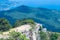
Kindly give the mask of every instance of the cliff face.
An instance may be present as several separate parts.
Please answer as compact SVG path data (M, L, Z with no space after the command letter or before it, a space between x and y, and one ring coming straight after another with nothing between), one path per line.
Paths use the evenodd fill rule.
M60 40L60 33L56 32L52 32L47 30L46 28L42 28L39 33L40 40Z

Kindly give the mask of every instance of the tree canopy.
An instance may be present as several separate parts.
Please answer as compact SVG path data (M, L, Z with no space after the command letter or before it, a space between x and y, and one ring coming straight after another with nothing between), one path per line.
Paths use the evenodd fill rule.
M26 24L34 24L34 21L31 19L24 19L22 20L17 20L14 26L16 27L19 26Z
M0 18L0 31L5 31L11 28L11 25L8 20L4 18Z

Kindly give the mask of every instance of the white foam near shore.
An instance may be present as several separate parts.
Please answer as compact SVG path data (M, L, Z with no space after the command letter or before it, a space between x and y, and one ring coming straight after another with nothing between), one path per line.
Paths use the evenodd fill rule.
M45 28L42 29L43 32L47 32L47 29Z

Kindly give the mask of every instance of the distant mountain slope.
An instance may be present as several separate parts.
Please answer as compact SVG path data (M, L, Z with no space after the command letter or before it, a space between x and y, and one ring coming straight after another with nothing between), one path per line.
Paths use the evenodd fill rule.
M6 11L4 11L0 12L0 18L2 16L6 18L9 19L10 16L12 19L10 21L17 19L30 18L31 18L37 22L42 23L44 27L45 27L49 30L56 31L60 32L59 29L60 31L60 12L53 10L51 10L43 8L36 8L30 7L23 5L19 7L17 7L17 8ZM8 17L9 18L7 18L7 17ZM12 21L12 23L13 23L13 22Z

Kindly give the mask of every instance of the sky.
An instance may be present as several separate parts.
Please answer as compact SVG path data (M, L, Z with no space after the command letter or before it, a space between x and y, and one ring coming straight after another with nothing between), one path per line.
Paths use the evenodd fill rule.
M55 9L60 10L60 0L0 0L0 9L3 9L8 10L9 8L13 8L21 5L25 5L33 7L39 7L51 9Z
M26 5L37 7L41 7L45 8L54 9L60 10L60 0L25 0L22 2L26 3Z

